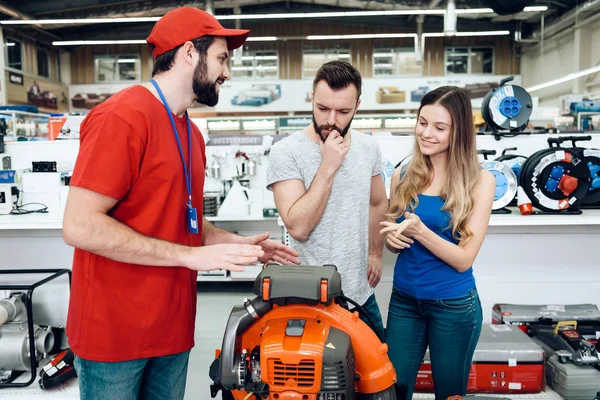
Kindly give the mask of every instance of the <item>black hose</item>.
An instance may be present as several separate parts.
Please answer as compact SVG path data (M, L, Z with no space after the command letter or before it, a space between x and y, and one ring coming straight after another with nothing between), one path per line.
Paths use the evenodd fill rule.
M355 306L357 310L365 316L371 326L372 331L376 334L380 341L383 343L385 342L385 338L380 337L376 331L375 330L375 325L370 317L364 310L362 306L357 303L353 300L343 295L340 295L339 298Z

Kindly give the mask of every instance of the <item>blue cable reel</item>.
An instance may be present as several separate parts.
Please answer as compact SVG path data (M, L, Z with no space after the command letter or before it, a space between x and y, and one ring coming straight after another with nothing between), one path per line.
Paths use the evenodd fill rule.
M518 182L519 176L523 165L527 159L527 157L521 155L515 154L507 154L508 151L515 151L517 150L516 146L511 148L507 148L502 151L502 155L496 158L495 161L501 162L505 164L511 168L515 174ZM513 206L517 206L517 200L515 196L509 205Z
M532 99L528 92L522 87L515 85L506 85L506 83L511 81L515 78L512 76L501 81L500 87L493 89L487 93L482 102L481 110L482 116L486 124L486 131L492 131L498 140L503 132L516 133L524 131L527 126L532 113Z
M492 210L497 212L501 211L505 213L511 212L504 207L508 206L515 198L517 193L517 176L512 168L503 162L499 161L485 161L481 163L481 167L489 171L494 177L496 181L496 188Z
M583 149L584 162L586 163L590 172L591 185L582 201L582 206L588 208L600 208L600 149Z

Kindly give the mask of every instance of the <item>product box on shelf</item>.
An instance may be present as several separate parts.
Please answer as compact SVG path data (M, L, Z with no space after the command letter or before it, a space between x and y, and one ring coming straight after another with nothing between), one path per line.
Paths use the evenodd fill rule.
M516 326L504 325L484 325L474 355L467 387L467 393L490 393L503 394L538 393L542 391L544 386L544 366L545 358L544 351ZM432 392L434 388L430 359L428 350L417 376L415 391Z
M508 304L497 304L493 306L492 319L492 324L506 324L517 325L523 331L527 333L530 325L539 324L554 325L558 322L563 321L576 321L579 333L585 338L595 343L600 335L600 311L597 305L591 304L555 305L530 305Z
M575 320L579 322L590 321L600 321L600 311L597 305L591 304L557 305L533 305L511 304L496 304L493 306L492 323L497 324L512 324L538 322L542 318L547 318L551 319L555 322L569 320Z

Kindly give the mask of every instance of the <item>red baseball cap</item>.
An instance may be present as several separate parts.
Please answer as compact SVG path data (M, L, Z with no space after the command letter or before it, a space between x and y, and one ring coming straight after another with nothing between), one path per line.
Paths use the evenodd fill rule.
M235 49L243 45L249 34L250 30L234 29L225 29L214 16L202 10L191 7L180 7L166 13L154 26L146 41L154 46L152 52L154 59L166 52L172 50L188 41L207 35L226 37L229 51Z

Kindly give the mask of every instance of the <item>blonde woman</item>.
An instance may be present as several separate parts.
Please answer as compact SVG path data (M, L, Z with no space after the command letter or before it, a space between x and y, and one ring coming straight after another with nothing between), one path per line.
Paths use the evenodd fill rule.
M473 123L470 99L466 92L458 87L444 86L430 92L422 99L418 113L413 154L406 167L397 169L392 177L389 215L391 221L382 223L387 248L398 255L395 267L393 290L389 307L386 336L391 360L397 372L397 391L400 398L412 398L417 371L429 346L436 400L465 394L473 353L481 331L482 311L472 270L472 266L486 234L495 190L495 178L480 167L476 152L476 135Z

